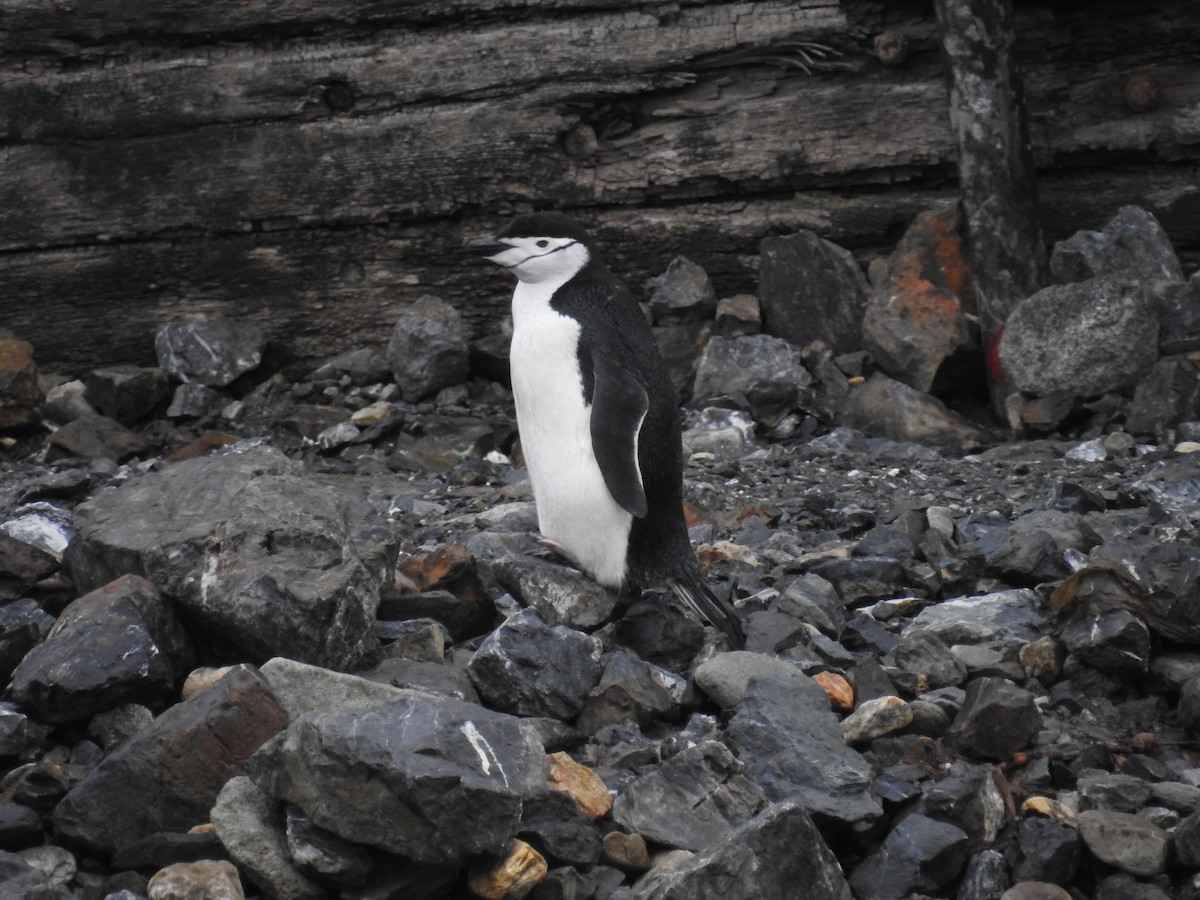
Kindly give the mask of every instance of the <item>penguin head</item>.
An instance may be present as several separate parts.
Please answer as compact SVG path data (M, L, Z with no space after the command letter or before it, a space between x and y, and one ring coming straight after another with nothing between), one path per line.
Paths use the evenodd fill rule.
M583 268L592 257L592 241L580 223L571 217L556 213L535 213L517 216L492 237L471 241L467 248L479 253L485 258L507 269L523 282L533 283L551 280L565 282Z

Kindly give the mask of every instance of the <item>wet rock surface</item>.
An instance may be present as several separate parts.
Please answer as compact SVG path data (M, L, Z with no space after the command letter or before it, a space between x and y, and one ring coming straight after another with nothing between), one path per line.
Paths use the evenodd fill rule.
M685 501L692 539L710 584L734 603L748 639L736 649L661 593L624 597L602 590L541 543L499 352L487 354L486 376L446 305L430 299L420 350L444 349L445 367L410 366L409 327L392 343L339 355L309 373L257 373L257 337L166 331L158 369L43 378L32 392L23 355L0 409L13 410L0 462L0 738L0 897L128 900L179 895L263 898L795 898L952 898L1194 899L1200 854L1200 369L1187 348L1191 285L1145 214L1123 209L1110 225L1063 243L1054 276L1085 297L1099 278L1119 296L1141 298L1097 331L1080 313L1036 353L1059 355L1022 386L1019 435L985 415L954 373L977 352L952 214L931 212L866 284L846 255L808 238L773 244L775 279L760 323L753 297L714 298L698 262L679 260L644 290L662 342L676 341L687 455ZM777 328L790 304L822 304L786 281L816 271L858 316L798 346ZM887 316L930 329L902 339ZM203 359L185 358L186 340L204 343ZM868 313L868 348L852 343Z

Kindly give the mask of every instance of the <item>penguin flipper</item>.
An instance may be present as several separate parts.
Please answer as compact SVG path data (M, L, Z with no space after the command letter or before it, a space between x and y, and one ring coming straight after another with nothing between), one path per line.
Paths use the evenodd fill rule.
M745 643L745 636L739 620L730 605L716 596L698 573L671 580L668 585L674 594L703 619L722 631L728 637L733 649L741 649Z
M649 406L649 399L646 389L630 371L597 354L595 360L590 429L594 453L608 491L622 508L636 518L645 518L648 508L638 458L638 436Z

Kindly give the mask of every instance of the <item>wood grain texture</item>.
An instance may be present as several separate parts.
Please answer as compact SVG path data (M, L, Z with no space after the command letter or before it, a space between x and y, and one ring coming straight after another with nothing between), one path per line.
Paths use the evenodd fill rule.
M461 242L488 232L516 210L553 207L573 212L597 228L615 267L636 286L682 252L704 265L723 292L754 290L757 244L765 236L809 227L867 257L886 250L917 212L954 194L954 153L932 9L918 1L832 0L644 4L617 0L514 0L317 4L167 0L151 7L122 0L0 0L0 321L33 343L41 365L78 371L101 361L150 362L156 324L188 314L226 315L258 321L282 349L279 357L305 366L355 343L385 341L397 304L434 292L461 307L476 335L488 332L504 312L507 284L459 255ZM1190 0L1153 0L1136 8L1107 1L1018 8L1017 32L1048 239L1102 224L1121 203L1142 203L1159 215L1187 261L1200 255L1200 64L1200 14ZM870 54L871 38L882 29L901 30L913 49L903 66L884 67ZM804 41L822 41L843 51L831 67L802 72ZM1154 81L1153 107L1132 110L1124 96L1135 74Z

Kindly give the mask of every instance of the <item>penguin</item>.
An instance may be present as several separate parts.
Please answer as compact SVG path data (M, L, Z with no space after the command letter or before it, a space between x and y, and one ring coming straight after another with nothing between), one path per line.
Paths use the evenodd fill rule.
M683 513L681 432L676 394L648 322L632 293L605 265L595 242L577 220L559 213L531 213L517 216L493 236L469 242L469 249L505 269L518 279L512 299L511 379L520 438L534 497L540 531L547 542L601 585L621 592L668 588L702 618L723 631L735 648L745 644L737 614L706 585L689 539Z

